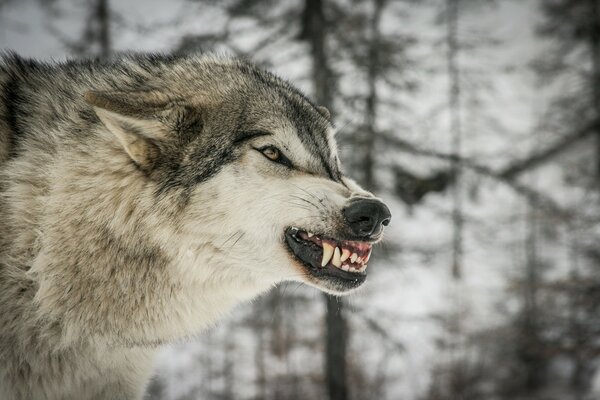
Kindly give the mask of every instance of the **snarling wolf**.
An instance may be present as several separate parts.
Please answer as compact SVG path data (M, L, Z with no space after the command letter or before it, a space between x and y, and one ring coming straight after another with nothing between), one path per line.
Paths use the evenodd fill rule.
M301 281L332 294L344 294L363 284L373 243L381 239L383 228L391 219L387 206L341 173L329 111L316 105L287 82L244 61L204 56L177 57L153 55L120 56L110 61L74 61L46 64L7 54L0 63L0 399L139 399L152 369L152 360L158 346L199 333L235 304L248 299L285 280Z

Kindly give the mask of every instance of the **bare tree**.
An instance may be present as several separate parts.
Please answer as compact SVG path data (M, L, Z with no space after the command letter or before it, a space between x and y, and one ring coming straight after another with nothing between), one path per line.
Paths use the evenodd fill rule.
M87 12L84 28L76 37L73 37L59 28L60 22L66 13L63 4L55 0L39 1L46 13L47 17L46 26L50 33L61 42L68 52L76 56L85 57L95 57L104 60L108 59L113 51L112 34L112 22L115 16L110 7L109 0L88 0L84 3Z
M593 85L592 94L593 98L592 101L596 116L596 118L600 119L600 1L596 0L588 0L590 10L588 18L589 30L589 41L592 64L592 76L591 80ZM597 163L597 174L600 181L600 129L596 129Z
M102 59L107 59L110 55L112 46L111 46L110 23L110 14L108 0L96 0L95 9L93 13L92 21L96 25L95 32L92 36L97 40L99 47L99 57Z
M317 103L333 111L333 99L335 87L334 80L327 55L326 44L327 35L326 28L328 24L325 14L323 0L305 0L302 18L302 30L299 38L305 40L309 43L312 62L312 75L314 94ZM326 322L325 373L328 396L330 400L347 400L349 396L346 373L346 358L348 338L347 322L344 313L344 303L342 299L329 295L324 295L326 306Z
M556 97L554 111L560 123L570 126L575 131L588 124L593 123L596 140L596 165L595 170L596 178L600 178L600 130L596 121L600 118L600 4L598 0L560 0L554 1L542 0L541 4L545 19L539 27L539 33L553 40L555 45L554 51L548 53L536 63L537 70L542 78L548 80L562 79L567 76L575 80L589 84L590 91L582 88L574 91L568 90ZM574 55L576 63L565 62L567 55ZM588 68L580 68L581 64L591 66Z
M452 140L452 153L459 157L452 161L452 175L454 180L454 184L452 188L453 202L452 219L453 223L452 270L452 275L454 279L460 279L462 274L463 232L462 200L461 185L461 169L460 160L462 144L461 105L461 90L458 59L459 48L458 39L459 0L446 0L447 42L447 57L449 88L450 133Z
M381 37L380 24L382 12L385 6L386 0L374 0L374 11L369 23L370 37L368 46L367 75L368 95L367 93L365 114L366 136L363 147L364 159L362 165L364 172L363 182L366 188L372 191L375 187L374 173L375 175L375 147L377 135L376 127L378 104L377 82L380 77L379 71L381 60Z

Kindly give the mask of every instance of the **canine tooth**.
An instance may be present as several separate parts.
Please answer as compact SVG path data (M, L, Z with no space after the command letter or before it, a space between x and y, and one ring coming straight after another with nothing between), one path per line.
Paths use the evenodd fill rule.
M372 252L372 248L370 248L367 254L364 258L364 262L367 263L369 260Z
M358 257L359 256L355 253L351 253L353 254L351 255L350 259L352 263L356 262L356 261Z
M314 234L310 232L309 232L308 231L307 236L310 238L314 236Z
M321 265L322 267L326 266L332 257L334 252L334 250L333 246L326 242L322 242L323 251L323 255Z
M357 263L362 263L363 259L362 257L358 257L356 260Z
M345 271L349 271L350 267L346 264L342 266L341 269Z
M347 249L343 248L345 249L342 249L342 254L340 259L342 262L349 258L351 254L351 252Z
M342 262L341 261L340 257L341 255L339 247L335 247L332 262L332 264L337 267L340 267Z

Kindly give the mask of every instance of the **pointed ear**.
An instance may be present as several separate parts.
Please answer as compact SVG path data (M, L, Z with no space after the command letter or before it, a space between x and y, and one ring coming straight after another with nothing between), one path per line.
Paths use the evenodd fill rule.
M331 114L327 107L321 106L316 106L317 110L327 119L330 120L331 118Z
M136 164L145 169L150 169L160 155L160 141L166 139L169 134L169 129L160 117L167 113L174 104L168 96L159 91L119 92L108 92L90 91L85 94L85 100L94 107L95 112L106 128L114 134L128 155Z

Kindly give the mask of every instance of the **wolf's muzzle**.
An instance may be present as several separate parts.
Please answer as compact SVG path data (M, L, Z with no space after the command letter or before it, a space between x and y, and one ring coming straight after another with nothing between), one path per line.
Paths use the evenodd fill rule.
M366 239L372 239L379 236L384 226L388 225L391 218L391 214L389 208L383 203L376 199L355 198L350 200L350 204L342 211L350 229L359 237Z

